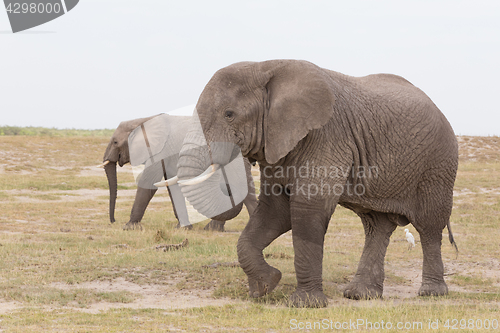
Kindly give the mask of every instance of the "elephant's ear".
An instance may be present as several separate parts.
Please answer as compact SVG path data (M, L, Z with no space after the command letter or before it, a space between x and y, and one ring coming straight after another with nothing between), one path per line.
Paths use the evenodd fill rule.
M133 127L128 137L128 143L131 165L135 166L143 164L151 158L159 154L163 150L165 145L168 140L169 133L171 133L171 125L169 119L170 116L166 114L160 114L152 117L139 119L130 124L130 127ZM143 120L142 122L138 120Z
M334 91L335 83L326 71L309 62L289 60L275 60L261 63L261 69L267 81L266 85L268 102L268 109L264 116L265 158L268 163L274 164L284 157L312 130L323 127L333 116L333 106L335 102Z

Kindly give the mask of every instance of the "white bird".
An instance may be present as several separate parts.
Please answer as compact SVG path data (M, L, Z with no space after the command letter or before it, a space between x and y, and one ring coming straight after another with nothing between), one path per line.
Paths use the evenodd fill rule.
M408 229L405 229L406 237L406 239L409 244L409 250L414 247L415 247L415 241L414 236L410 233Z

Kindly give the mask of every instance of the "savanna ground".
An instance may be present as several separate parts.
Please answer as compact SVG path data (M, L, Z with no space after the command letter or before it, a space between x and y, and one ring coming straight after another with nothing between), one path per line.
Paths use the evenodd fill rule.
M386 258L386 276L383 300L353 301L342 298L342 290L355 273L362 250L364 235L359 217L338 206L326 236L324 262L324 289L329 298L329 307L324 309L291 309L285 306L286 298L295 288L292 239L289 231L265 250L269 263L283 271L283 278L273 294L257 300L248 298L246 277L239 267L212 264L237 262L236 242L248 218L246 210L235 219L227 223L225 233L207 232L202 229L205 223L197 223L191 231L177 229L171 205L165 190L158 192L145 214L143 231L123 231L122 226L127 222L135 192L134 180L130 167L119 169L119 187L116 224L109 224L107 181L103 170L95 167L101 160L111 132L68 132L41 129L37 132L0 133L0 332L57 331L114 332L149 331L196 332L285 332L322 323L309 331L332 331L344 323L344 332L353 329L350 323L363 324L355 327L360 331L370 329L387 331L389 321L395 331L399 322L404 330L427 331L446 331L453 327L466 331L477 331L478 325L495 327L500 319L500 137L459 137L460 163L455 189L452 229L460 251L458 257L447 239L447 229L443 231L443 257L450 294L445 297L416 297L421 280L422 253L417 232L409 225L418 246L409 252L402 227L392 235ZM190 245L177 251L162 252L155 249L156 245L181 243L187 237Z

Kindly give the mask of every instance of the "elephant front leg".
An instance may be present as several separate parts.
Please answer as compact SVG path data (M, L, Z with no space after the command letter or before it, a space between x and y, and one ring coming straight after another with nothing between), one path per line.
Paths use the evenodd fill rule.
M387 214L373 211L365 214L359 214L362 220L365 232L365 243L363 251L358 267L357 271L353 279L344 291L344 297L352 299L369 299L382 297L383 291L383 284L385 276L384 269L384 261L391 234L395 230L397 226L389 220Z
M237 248L238 258L240 265L248 277L250 297L260 297L272 291L277 285L281 278L281 272L277 269L269 265L264 259L262 252L272 241L291 228L288 199L284 196L266 196L261 194L259 203L254 213L250 216L250 220L239 238Z
M150 201L156 192L156 189L151 189L139 187L137 189L135 200L132 209L129 222L123 227L123 230L143 230L141 223L140 223L144 215L146 209Z
M289 297L290 306L299 307L326 307L328 303L326 295L323 293L322 280L322 268L324 237L327 230L328 224L333 211L326 211L323 205L317 209L313 209L308 205L300 205L294 204L292 207L292 223L293 245L295 253L294 262L297 280L297 290Z

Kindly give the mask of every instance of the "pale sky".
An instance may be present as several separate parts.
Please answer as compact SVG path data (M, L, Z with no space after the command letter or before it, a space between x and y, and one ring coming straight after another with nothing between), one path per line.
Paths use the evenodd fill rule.
M310 61L322 67L355 76L377 73L391 73L401 75L428 94L449 120L458 135L500 135L500 109L498 105L500 82L500 0L461 0L313 1L249 1L81 0L75 8L60 18L24 32L12 34L5 8L0 6L0 125L91 129L114 128L122 121L170 111L196 102L203 88L215 71L235 62L277 59L301 59Z

